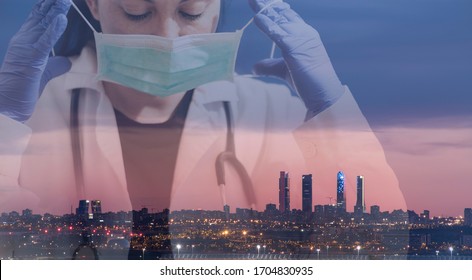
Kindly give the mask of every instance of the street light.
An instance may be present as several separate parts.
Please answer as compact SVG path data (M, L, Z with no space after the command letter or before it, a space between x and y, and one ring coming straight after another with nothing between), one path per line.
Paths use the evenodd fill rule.
M194 249L195 245L192 244L191 249L192 247L192 256L194 253Z
M452 245L451 247L449 247L450 255L451 261L452 259L453 249Z
M317 258L319 261L320 257L320 249L318 248L316 249L317 253Z
M439 251L438 250L434 251L436 252L436 259L439 259L438 254L439 256Z
M265 255L266 253L266 245L263 245L264 253Z
M143 248L142 251L143 253L142 258L144 261L145 257L145 252L146 248Z
M256 246L258 251L258 257L259 255L261 246L259 245Z
M327 254L327 258L329 254L329 245L326 246Z
M359 260L359 257L361 246L358 245L356 248L357 252L357 257Z
M180 250L182 246L179 244L177 244L176 247L178 251L178 259L180 255Z

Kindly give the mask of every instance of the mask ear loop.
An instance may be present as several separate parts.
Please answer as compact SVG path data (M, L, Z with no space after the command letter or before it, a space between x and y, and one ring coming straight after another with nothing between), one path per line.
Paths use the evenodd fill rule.
M274 0L265 6L252 18L249 21L241 30L242 31L243 31L249 27L254 21L255 17L263 12L275 4L281 2L283 3L283 0ZM272 46L269 58L272 59L275 57L276 46L275 42L272 42ZM252 74L248 74L246 75L240 75L243 77L257 78L260 76Z
M241 29L243 31L250 25L253 23L255 17L263 12L275 4L281 2L283 2L283 0L275 0L271 2L258 11L258 12L255 16L251 18L247 24Z
M84 20L89 27L95 32L93 33L98 33L91 23L88 20L83 14L73 1L71 1L71 4L74 8Z

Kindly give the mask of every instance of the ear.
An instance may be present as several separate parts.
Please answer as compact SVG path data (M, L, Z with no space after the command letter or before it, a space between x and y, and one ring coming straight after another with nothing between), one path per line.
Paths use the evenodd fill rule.
M95 19L95 20L100 21L99 11L98 6L98 1L96 0L86 0L86 2L92 15Z

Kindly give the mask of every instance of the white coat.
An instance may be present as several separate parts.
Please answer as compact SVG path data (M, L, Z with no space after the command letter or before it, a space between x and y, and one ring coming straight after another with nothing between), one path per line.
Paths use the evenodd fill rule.
M281 170L289 171L292 179L292 205L301 208L301 173L314 173L314 203L319 204L328 204L327 196L335 196L337 170L343 170L348 178L347 185L348 211L355 201L355 175L365 175L369 204L380 204L384 209L405 208L405 203L394 174L386 161L383 150L348 89L338 102L314 118L304 123L305 110L301 101L291 95L287 87L242 77L236 77L234 82L216 82L197 88L190 106L182 136L175 171L170 210L191 209L223 209L223 199L216 183L214 163L218 154L224 150L226 138L226 122L222 101L230 101L236 125L235 139L237 156L252 177L257 197L256 210L263 210L266 203L278 203L278 177ZM77 207L79 197L75 192L74 173L69 125L71 90L75 88L85 89L80 102L80 127L86 199L101 199L105 211L131 210L131 205L127 190L120 140L112 105L104 92L101 82L96 80L96 64L94 50L85 47L80 56L72 58L72 67L69 72L50 81L46 87L30 120L24 125L0 115L0 211L8 211L29 208L38 213L64 214ZM237 207L244 208L250 206L239 185L238 179L229 172L226 202L233 209Z

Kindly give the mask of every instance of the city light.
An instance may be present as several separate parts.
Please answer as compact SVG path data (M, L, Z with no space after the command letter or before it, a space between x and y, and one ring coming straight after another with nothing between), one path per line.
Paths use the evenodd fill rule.
M439 253L449 250L451 260L454 254L472 258L472 240L468 236L469 232L464 227L469 227L472 213L466 207L464 220L451 217L430 217L428 209L419 215L410 210L381 211L380 205L373 205L370 212L359 211L338 211L341 204L315 205L309 214L301 209L292 209L288 212L280 212L274 203L266 204L266 211L238 208L232 213L210 210L185 210L156 212L140 211L133 211L114 213L110 212L104 213L89 220L87 215L73 214L54 216L49 214L32 216L31 211L22 216L18 212L4 213L0 216L0 235L12 244L18 240L20 231L29 240L16 243L21 250L15 250L15 258L41 258L41 251L56 248L60 250L78 245L69 241L82 239L83 244L95 246L101 254L112 254L107 256L113 258L114 250L130 250L130 258L143 259L151 259L159 251L159 258L180 258L180 252L184 245L193 256L198 248L198 257L207 258L215 254L222 256L253 256L254 248L257 248L257 257L261 257L261 248L263 249L264 259L287 259L301 257L311 259L320 259L321 251L326 249L326 259L352 259L353 255L360 259L360 249L367 258L400 259L408 258L417 259L439 259ZM445 228L450 232L449 236L460 236L461 246L453 248L457 239L438 242L430 242L436 239L437 230ZM66 258L54 253L46 258ZM363 200L360 199L357 207L363 206ZM182 245L176 241L190 243ZM30 255L18 255L25 252Z
M178 251L178 257L180 257L180 249L182 248L181 244L177 244L176 247Z

